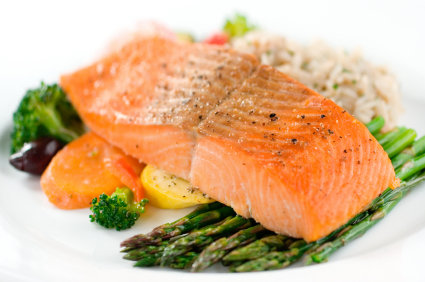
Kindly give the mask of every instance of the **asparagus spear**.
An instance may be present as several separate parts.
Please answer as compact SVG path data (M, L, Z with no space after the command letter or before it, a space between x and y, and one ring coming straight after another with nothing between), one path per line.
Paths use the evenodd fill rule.
M327 236L316 241L308 244L302 239L298 239L288 246L289 251L279 252L273 251L260 258L249 261L245 261L245 263L241 263L237 264L232 270L233 272L237 272L258 271L272 269L282 268L287 266L297 261L306 253L316 249L322 244L332 239L343 230L345 230L349 225L360 221L366 217L362 213L357 215L352 219L345 225L337 229Z
M172 258L182 254L190 250L195 247L205 246L213 242L215 238L224 236L237 231L241 228L246 228L252 225L253 221L250 219L246 219L240 216L236 216L220 225L191 232L190 234L174 242L167 246L164 252L163 256L161 260L161 266L167 265L171 262Z
M186 253L181 255L174 258L173 259L169 266L172 268L178 269L182 269L189 268L192 264L199 254L200 253L192 252L188 252ZM142 258L136 262L134 266L137 267L149 267L156 266L160 265L161 258L163 254L162 252L158 252Z
M299 240L295 242L293 247L292 245L288 251L280 252L275 251L271 252L260 258L253 260L247 262L235 268L236 272L264 271L264 270L275 269L285 267L296 261L302 257L304 253L313 247L315 243L308 244L303 240Z
M366 125L371 134L375 136L382 128L385 124L385 121L383 117L381 116L379 116L375 118L367 124Z
M280 235L275 235L273 236L265 237L250 244L244 247L238 249L231 252L222 259L228 261L250 260L258 258L270 252L278 249L282 249L290 245L294 240L286 236Z
M158 246L144 246L140 248L129 251L126 255L123 256L123 259L137 261L143 258L159 252L163 252L168 243L167 241L164 242L160 242L162 243Z
M144 257L136 262L134 265L136 267L150 267L159 265L161 258L163 253L161 252L157 252L159 253L155 253L149 256Z
M399 168L407 162L415 157L420 155L424 153L425 151L425 136L423 136L423 137L414 142L413 142L412 146L409 147L405 149L399 154L392 159L392 163L395 170Z
M403 153L401 153L397 155L391 160L392 162L392 166L393 164L394 169L398 169L399 168L407 162L413 158L413 156Z
M224 206L224 207L198 214L200 211L195 211L187 216L179 220L174 222L169 225L163 225L156 228L153 231L146 235L142 234L134 236L121 243L121 247L132 248L147 245L159 245L163 239L167 239L186 233L191 230L205 226L222 220L228 216L231 216L236 214L231 207ZM220 205L213 203L211 204L201 206L202 210L209 208L214 208L220 206Z
M402 180L407 179L423 169L424 169L425 165L425 154L421 156L417 157L409 161L400 168L396 170L396 176Z
M411 148L410 149L410 153L408 154L415 156L421 155L421 154L425 153L425 136L424 136L420 138L413 143Z
M237 247L257 239L259 235L260 235L268 231L261 225L257 225L240 231L228 238L224 237L216 241L203 250L199 257L195 260L192 266L192 272L198 272L203 270L214 264L220 260L228 251L233 249Z
M203 204L199 206L193 211L187 215L171 223L167 223L157 227L153 230L175 227L181 225L183 220L183 222L189 219L189 220L202 214L209 211L216 210L220 208L225 207L225 205L219 202L212 202L214 203L207 204Z
M199 255L199 253L193 252L188 252L184 254L176 257L173 259L173 263L172 261L169 266L172 268L177 269L185 269L190 268Z
M416 133L417 132L412 129L407 129L402 133L395 139L389 142L383 146L384 149L387 153L390 158L392 158L398 154L404 149L408 146L413 143L417 135Z
M407 129L404 127L398 127L387 133L379 133L375 135L376 138L380 144L381 145L383 146L389 142L397 138L399 138L397 137Z
M162 241L159 246L150 245L148 246L143 246L139 248L133 249L126 254L123 258L129 260L135 260L139 262L134 265L139 267L148 266L160 265L160 258L162 257L164 249L173 241L169 240L167 241ZM199 230L209 229L214 226L218 226L230 220L233 217L229 217L221 221L204 227Z
M224 262L223 260L223 265L229 267L229 272L237 272L236 269L238 267L246 262L247 261L232 261Z

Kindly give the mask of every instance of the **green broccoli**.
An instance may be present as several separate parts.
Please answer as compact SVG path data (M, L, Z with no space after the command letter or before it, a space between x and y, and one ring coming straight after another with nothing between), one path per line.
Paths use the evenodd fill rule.
M255 26L251 25L248 24L246 17L242 16L243 15L236 14L233 20L227 20L223 28L223 31L227 33L230 37L235 37L242 36L247 32L256 28Z
M89 216L91 221L92 222L96 222L100 225L106 228L114 228L118 231L130 228L134 225L140 214L145 212L145 205L149 202L148 199L144 199L137 203L134 202L134 196L132 191L129 188L125 187L123 188L117 188L115 192L110 196L102 193L99 197L99 201L96 197L92 201L92 206L90 209L94 214Z
M83 123L75 110L60 87L55 84L50 86L41 83L40 89L29 90L21 101L19 106L13 116L14 129L11 135L12 140L11 149L12 154L18 151L26 143L46 136L55 138L64 143L67 143L79 137L84 131L84 127Z

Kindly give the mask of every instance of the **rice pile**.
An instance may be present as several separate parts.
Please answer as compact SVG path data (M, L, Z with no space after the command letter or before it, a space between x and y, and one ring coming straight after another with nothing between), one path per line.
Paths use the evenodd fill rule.
M383 116L386 121L384 131L390 130L395 126L402 111L399 85L395 77L384 67L374 65L363 59L361 51L357 49L350 53L334 49L322 42L316 41L306 46L301 45L286 38L261 31L251 31L240 37L234 38L230 44L235 50L254 54L263 63L274 67L335 102L357 118L361 122L366 123L376 116Z

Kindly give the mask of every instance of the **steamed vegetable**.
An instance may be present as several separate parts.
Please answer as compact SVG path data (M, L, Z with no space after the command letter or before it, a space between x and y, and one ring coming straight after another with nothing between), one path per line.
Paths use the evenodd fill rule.
M259 225L255 225L255 226L242 230L227 238L225 237L219 239L205 248L199 256L195 261L192 266L192 272L198 272L203 270L207 268L221 260L228 252L234 249L247 244L259 238L266 233L272 233L266 230L263 226Z
M91 222L95 222L106 228L114 228L118 231L130 228L134 225L136 221L140 216L140 214L145 212L145 205L149 202L146 198L138 202L134 202L133 192L128 188L124 187L125 188L117 188L115 192L110 196L104 194L100 194L99 199L94 198L92 202L92 207L89 209L94 213L90 216Z
M173 258L179 255L181 255L195 248L202 247L211 244L214 240L227 235L232 234L236 231L240 229L244 229L252 226L254 221L251 219L246 219L240 216L231 217L231 216L225 219L224 223L218 226L213 226L197 231L192 231L189 235L185 236L170 244L164 249L163 255L161 259L161 266L165 266L171 263Z
M369 123L366 126L372 135L375 135L379 133L379 132L383 127L385 123L385 121L383 117L379 116L374 119Z
M196 189L187 181L164 171L156 168L153 166L149 165L145 167L142 173L141 178L146 195L146 197L150 200L150 204L156 207L166 209L179 209L206 203L210 203L215 201L204 194L198 189Z
M137 201L143 200L143 186L139 190L140 181L139 176L145 166L137 160L127 155L123 152L92 132L88 132L70 143L56 154L41 177L40 182L42 188L51 203L61 209L72 209L89 208L93 199L100 196L103 193L110 195L115 191L117 187L127 187L131 188Z
M236 214L233 209L217 202L214 203L202 205L186 216L172 223L165 224L157 227L149 233L145 235L141 234L132 237L121 243L121 247L132 248L142 247L146 245L155 245L159 244L164 240L176 237L193 230L199 228L222 221L224 219L229 216L233 216Z
M392 159L392 163L394 168L397 169L399 168L407 162L411 160L415 157L419 156L425 152L425 136L416 141L410 146L403 150L402 152Z
M280 235L272 235L274 236L269 236L258 240L248 245L233 251L227 255L222 259L225 261L231 261L250 260L258 258L272 251L286 249L292 242L294 240L286 236Z
M53 137L62 142L67 143L79 137L84 131L83 123L75 110L60 87L55 84L50 86L41 83L39 88L27 91L18 108L13 115L14 128L11 136L12 140L11 148L11 152L14 153L21 149L25 143L39 139L41 137Z

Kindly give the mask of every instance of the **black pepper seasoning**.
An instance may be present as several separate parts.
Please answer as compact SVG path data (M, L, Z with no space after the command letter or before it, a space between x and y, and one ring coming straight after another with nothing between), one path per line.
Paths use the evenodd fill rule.
M279 118L276 116L276 113L271 113L269 117L271 118L271 121L275 121Z

